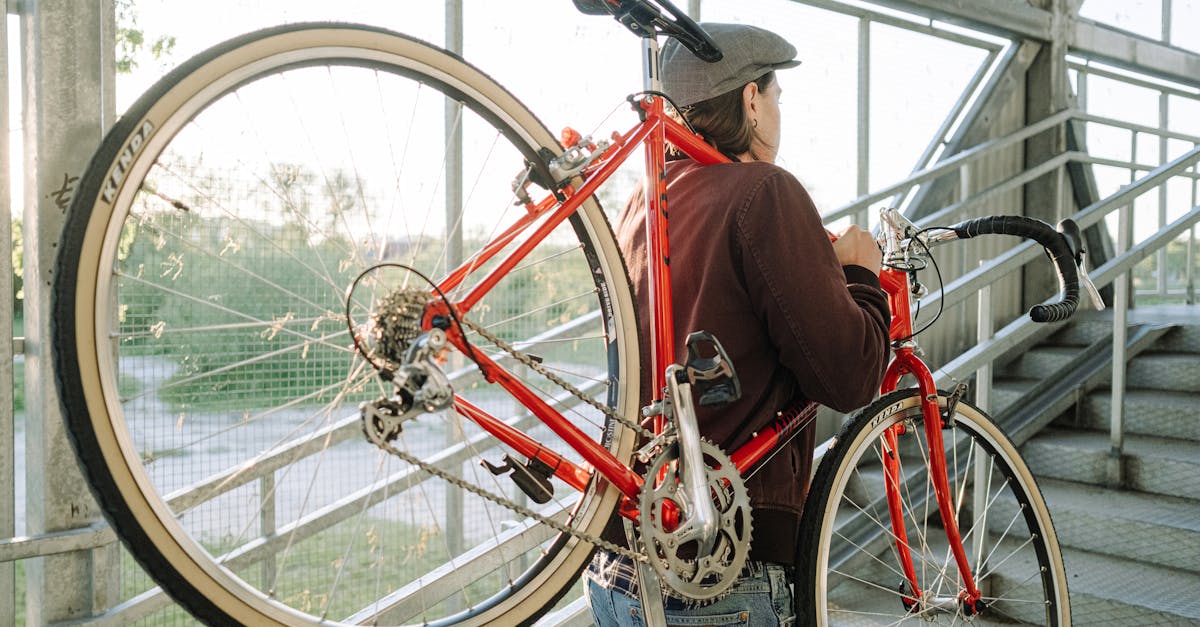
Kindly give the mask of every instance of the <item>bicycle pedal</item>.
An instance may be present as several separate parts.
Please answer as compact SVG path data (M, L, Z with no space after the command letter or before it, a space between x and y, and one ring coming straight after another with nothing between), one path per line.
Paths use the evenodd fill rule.
M739 399L741 394L740 383L732 364L720 343L713 335L704 331L690 333L686 340L688 354L684 372L698 393L700 406L712 406L730 403Z
M495 465L485 460L480 460L480 464L493 474L498 476L507 472L509 477L530 499L539 504L546 504L553 496L553 487L549 479L553 474L553 469L540 460L532 459L523 465L509 455L505 453L502 465Z

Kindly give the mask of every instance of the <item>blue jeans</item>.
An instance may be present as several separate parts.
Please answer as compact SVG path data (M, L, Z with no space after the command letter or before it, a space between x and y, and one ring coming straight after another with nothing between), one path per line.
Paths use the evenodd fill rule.
M790 578L784 566L763 562L749 562L729 593L713 603L691 607L685 601L665 596L666 625L684 627L719 625L730 625L754 627L791 626L794 622L794 612ZM586 594L596 627L644 627L645 623L639 599L620 584L610 586L600 583L590 568L586 580Z

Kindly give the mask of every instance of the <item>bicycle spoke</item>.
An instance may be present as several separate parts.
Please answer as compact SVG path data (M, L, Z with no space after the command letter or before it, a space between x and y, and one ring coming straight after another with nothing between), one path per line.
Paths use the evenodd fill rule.
M1051 614L1066 608L1065 588L1058 584L1062 561L1044 562L1046 546L1039 524L1048 524L1049 518L1027 518L1022 507L1035 492L1026 469L1007 465L1019 462L1011 445L999 446L1002 436L981 414L961 401L953 425L942 430L950 485L950 517L958 523L964 547L981 542L982 555L967 554L984 602L982 615L972 615L960 601L964 586L934 496L919 395L900 391L880 400L846 425L816 473L802 531L825 539L802 548L803 562L816 586L796 588L803 604L824 610L828 624L914 624L921 623L994 625L1015 622L1052 623ZM906 542L894 534L883 488L891 480L884 463L894 463L899 473L895 487L922 596L909 599L898 546ZM893 452L880 444L884 432L901 423L905 431ZM816 520L822 527L813 532Z
M559 142L523 106L483 74L422 42L379 31L337 24L294 24L236 39L169 77L122 118L139 133L136 146L116 136L98 188L79 190L93 204L72 214L72 231L92 239L70 251L90 276L79 276L76 327L87 346L77 346L72 432L113 431L116 444L86 456L90 472L116 483L110 504L154 540L131 546L173 596L218 624L244 616L317 625L341 620L524 623L573 583L620 497L610 483L588 483L587 466L555 430L567 427L616 454L631 452L635 437L624 416L636 417L640 394L634 304L608 220L596 201L586 200L551 229L546 207L534 217L517 200L512 180L541 149L560 150ZM436 293L423 277L445 284L449 304L471 299L458 315L472 349L424 355L422 365L442 370L450 396L469 416L429 409L398 381L416 337L382 340L390 302ZM479 462L527 464L524 458L470 420L497 421L579 468L568 482L551 477L549 501L537 511L506 470L499 477ZM546 426L470 361L476 350L512 372L524 395L559 412L564 425ZM424 333L442 322L405 311L404 329ZM386 433L375 408L399 407ZM221 590L216 608L196 599L200 590Z

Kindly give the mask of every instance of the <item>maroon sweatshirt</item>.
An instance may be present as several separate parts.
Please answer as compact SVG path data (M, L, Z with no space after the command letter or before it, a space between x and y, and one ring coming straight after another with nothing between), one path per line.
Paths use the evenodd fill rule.
M840 265L815 207L801 183L786 170L763 161L702 166L691 160L678 160L667 165L670 265L677 364L686 360L685 338L693 331L710 331L723 346L739 378L742 395L738 401L719 407L697 407L700 433L730 453L759 430L771 424L780 410L812 400L846 413L869 403L877 393L888 358L889 305L876 275L863 267ZM764 464L747 482L753 511L752 559L791 564L810 471L815 435L807 428L788 447ZM642 331L643 401L651 400L649 364L651 353L647 250L642 193L637 193L620 214L615 229L637 297Z

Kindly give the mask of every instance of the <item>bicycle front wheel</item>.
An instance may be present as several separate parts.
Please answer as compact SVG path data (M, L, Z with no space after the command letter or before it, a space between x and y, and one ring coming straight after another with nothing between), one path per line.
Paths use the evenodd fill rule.
M1050 515L1033 477L1009 440L983 412L961 400L942 430L955 518L984 606L982 612L974 615L958 601L963 585L943 529L930 478L928 445L918 390L902 390L884 396L846 424L832 442L815 475L803 516L797 593L802 625L881 625L938 623L1070 625L1070 612L1065 571ZM905 537L897 536L885 494L884 456L897 461L899 505ZM912 588L901 564L902 544L910 551L921 599L914 604ZM884 444L888 432L897 434L896 448ZM946 398L938 399L944 411Z
M586 435L627 463L636 437L611 416L636 416L639 402L637 328L628 279L605 214L594 200L532 243L525 235L480 255L487 243L529 214L514 198L512 180L539 151L562 152L552 135L516 98L455 55L393 32L342 24L293 24L243 36L203 53L167 76L126 112L92 160L70 210L57 266L54 309L59 382L71 435L94 491L130 551L159 584L195 615L216 624L517 624L548 610L577 580L620 494L604 480L554 486L549 503L533 504L509 477L488 471L512 451L451 409L406 421L394 445L427 466L410 465L363 438L359 405L393 392L355 348L347 327L366 324L379 301L404 284L432 294L420 275L441 281L449 300L472 294L470 346L503 364ZM484 381L470 359L454 352L441 364L459 398L572 460L580 459L509 394ZM515 246L535 244L516 266L482 281ZM517 512L524 506L569 528L565 533ZM533 357L520 364L495 339Z

